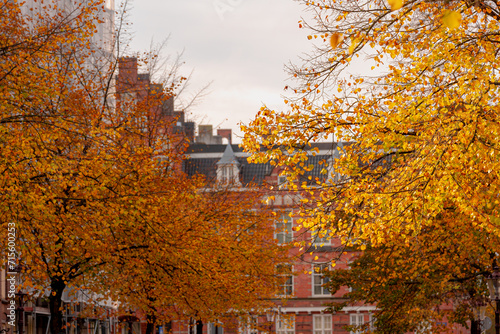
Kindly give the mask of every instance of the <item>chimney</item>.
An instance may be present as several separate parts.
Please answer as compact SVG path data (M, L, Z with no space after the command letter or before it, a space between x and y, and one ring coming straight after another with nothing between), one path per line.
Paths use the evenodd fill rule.
M223 138L225 138L227 139L229 144L232 144L232 130L230 129L218 129L217 131L217 135Z

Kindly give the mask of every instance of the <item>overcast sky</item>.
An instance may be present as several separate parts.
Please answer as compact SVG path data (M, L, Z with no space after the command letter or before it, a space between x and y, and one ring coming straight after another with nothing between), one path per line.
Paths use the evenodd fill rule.
M148 49L152 37L159 42L170 35L167 52L174 53L184 51L185 70L187 74L194 68L194 73L191 84L192 92L212 81L209 95L198 105L192 109L189 117L199 124L211 124L216 128L233 128L233 141L239 144L241 134L238 123L248 123L263 104L276 109L284 109L282 96L288 77L284 70L284 65L290 61L297 61L299 56L311 47L307 39L307 31L298 28L298 22L305 13L300 5L292 0L136 0L131 3L128 20L133 23L130 29L134 34L130 49L138 51Z

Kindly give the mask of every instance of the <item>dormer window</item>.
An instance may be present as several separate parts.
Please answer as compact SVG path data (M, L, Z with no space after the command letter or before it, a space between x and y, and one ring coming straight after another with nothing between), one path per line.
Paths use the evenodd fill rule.
M335 160L339 159L340 157L344 152L344 150L342 142L339 142L332 155L327 161L327 165L328 181L329 183L337 185L341 184L345 179L341 174L336 171L335 170L334 166Z
M278 189L286 189L288 181L287 180L287 176L283 175L279 175L278 178L277 185L278 183Z
M231 184L239 186L241 185L239 178L239 167L240 163L238 162L230 144L228 144L221 159L217 163L217 181L221 184Z
M222 181L223 183L227 183L231 181L233 178L233 166L229 165L221 167L222 171Z

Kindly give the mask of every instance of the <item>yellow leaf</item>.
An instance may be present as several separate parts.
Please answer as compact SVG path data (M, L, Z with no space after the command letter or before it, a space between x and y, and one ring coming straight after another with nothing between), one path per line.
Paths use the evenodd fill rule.
M339 44L343 41L343 35L339 33L333 33L330 38L330 44L332 48L333 49L337 48Z
M361 38L357 37L359 38L353 38L350 46L348 50L349 55L353 54L354 50L359 44L361 42Z
M460 13L455 11L445 10L443 14L443 21L444 25L451 29L455 29L456 28L460 25L461 19L461 15Z
M403 4L403 1L401 0L388 0L388 3L391 8L392 11L397 10L401 8Z

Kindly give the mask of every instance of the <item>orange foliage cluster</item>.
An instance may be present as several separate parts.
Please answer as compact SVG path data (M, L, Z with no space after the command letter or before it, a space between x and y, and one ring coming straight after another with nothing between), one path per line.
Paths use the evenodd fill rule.
M6 232L8 223L15 223L17 236L17 260L22 264L24 285L33 296L49 296L51 312L51 332L58 333L62 330L61 298L64 290L84 290L98 299L115 298L123 306L141 310L151 321L191 317L209 320L219 319L231 311L237 312L263 306L264 299L273 295L280 278L275 275L275 264L283 260L286 250L272 242L270 217L265 211L253 210L255 194L223 191L205 192L202 179L188 179L176 168L183 157L178 137L166 130L173 120L151 117L172 96L174 87L153 86L157 89L144 98L123 102L123 96L116 96L113 77L117 65L115 59L95 58L100 54L92 42L96 21L103 1L82 2L70 11L50 3L24 16L19 1L0 0L0 203L1 230ZM6 240L1 240L2 255L7 249Z

